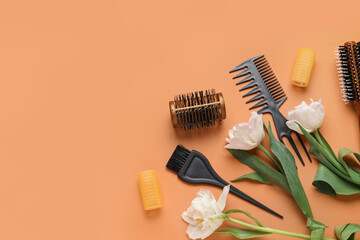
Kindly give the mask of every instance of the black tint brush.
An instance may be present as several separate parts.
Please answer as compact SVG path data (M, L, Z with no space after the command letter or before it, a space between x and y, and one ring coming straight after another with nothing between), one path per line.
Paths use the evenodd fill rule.
M177 173L178 177L184 181L189 183L196 184L207 184L216 186L222 188L225 186L229 185L229 184L220 177L214 170L205 156L198 152L194 150L190 151L184 147L180 145L178 145L173 153L166 166L169 169ZM243 199L273 214L283 219L283 216L270 209L249 196L238 189L232 186L230 186L230 192Z

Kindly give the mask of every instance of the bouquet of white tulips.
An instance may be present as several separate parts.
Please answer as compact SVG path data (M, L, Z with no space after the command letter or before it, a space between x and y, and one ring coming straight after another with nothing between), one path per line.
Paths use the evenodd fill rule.
M304 235L270 228L266 227L244 210L234 209L223 212L227 195L229 191L229 186L225 187L217 202L209 190L201 190L193 201L191 207L182 215L184 220L189 223L187 233L191 239L205 238L209 236L227 220L246 228L239 228L225 229L218 232L231 234L239 239L246 239L258 237L270 234L278 234L293 237L315 240L325 240L324 235L326 225L314 219L310 205L299 178L294 158L286 146L277 140L273 134L270 123L267 129L263 123L262 115L253 112L248 123L241 123L235 126L229 132L229 138L225 138L228 144L225 146L232 155L242 163L255 171L232 180L251 179L263 183L270 184L280 187L292 196L299 207L307 218L307 226L311 231L311 235ZM330 146L320 133L319 129L324 119L325 111L320 102L312 102L309 106L304 102L288 113L288 127L304 135L311 144L310 152L318 159L320 163L313 185L317 187L320 192L328 194L352 194L360 192L360 171L349 166L343 159L344 155L353 154L360 162L360 155L347 149L341 149L337 158ZM350 223L335 227L336 236L340 240L354 240L356 234L360 229L360 225ZM275 169L250 152L253 148L259 148L275 163ZM245 223L228 216L233 213L243 213L255 222L255 224ZM264 128L267 133L270 145L270 152L261 143L265 136Z
M236 181L247 178L255 180L260 182L274 185L283 189L291 195L294 199L303 213L308 219L308 226L311 230L313 239L322 239L326 226L322 223L315 220L307 198L298 176L294 157L284 144L278 141L273 134L270 124L269 124L267 129L263 124L262 115L253 112L251 117L248 123L241 123L237 125L231 130L229 132L229 138L225 139L229 144L225 146L234 157L244 164L248 166L256 172L245 175L231 181ZM262 161L252 153L247 151L257 147L262 150L274 163L277 168L274 168ZM267 131L269 139L271 152L261 145L261 142L265 136L264 129Z

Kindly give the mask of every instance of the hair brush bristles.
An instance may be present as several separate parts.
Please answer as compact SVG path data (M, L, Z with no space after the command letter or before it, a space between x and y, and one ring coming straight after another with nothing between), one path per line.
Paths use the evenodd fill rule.
M340 86L343 100L347 103L356 101L360 100L359 86L360 62L360 43L351 42L347 42L342 46L340 46L336 49L335 54L337 59L338 77L340 82Z
M179 173L186 161L190 154L190 151L184 147L180 145L178 145L174 151L167 164L166 167L171 170L175 172L175 173Z
M221 93L216 93L214 89L202 91L185 94L178 95L174 97L174 101L170 101L169 104L172 121L174 127L179 129L188 130L196 128L206 127L221 123L222 119L226 119L226 115L224 99Z

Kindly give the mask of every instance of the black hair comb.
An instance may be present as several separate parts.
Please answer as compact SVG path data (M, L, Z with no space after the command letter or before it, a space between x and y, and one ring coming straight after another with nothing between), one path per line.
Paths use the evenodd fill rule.
M240 70L244 70L232 78L234 79L247 76L235 84L238 85L247 82L251 82L239 90L241 91L252 88L249 92L242 96L245 97L255 94L257 94L246 102L247 103L258 101L257 103L249 108L250 110L259 107L264 106L258 112L259 114L264 113L269 113L272 115L279 140L283 143L282 137L286 137L303 165L305 165L303 160L290 134L294 132L298 138L308 157L311 163L311 159L298 133L293 131L287 127L286 123L287 119L283 116L279 110L280 106L286 101L287 97L264 55L262 55L250 59L242 63L229 72L232 73Z
M205 156L195 150L191 151L180 145L178 145L173 153L166 166L169 169L177 173L178 177L184 181L189 183L196 184L207 184L216 186L222 188L230 184L220 177L214 170ZM230 185L230 192L243 199L273 214L283 219L283 216L270 209L249 196L238 189Z

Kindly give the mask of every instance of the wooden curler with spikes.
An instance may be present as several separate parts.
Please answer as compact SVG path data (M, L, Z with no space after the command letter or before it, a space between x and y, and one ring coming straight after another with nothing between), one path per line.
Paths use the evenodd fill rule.
M215 93L214 89L202 91L185 94L181 94L174 97L174 101L169 101L169 105L172 122L174 128L178 128L184 130L188 130L196 128L206 127L221 123L222 119L226 119L226 112L224 99L222 93Z
M360 94L359 90L360 86L360 42L348 41L343 45L338 47L335 52L336 58L338 59L337 63L338 71L338 76L340 83L343 100L347 103L353 103L357 113L359 120L359 126L360 124Z

